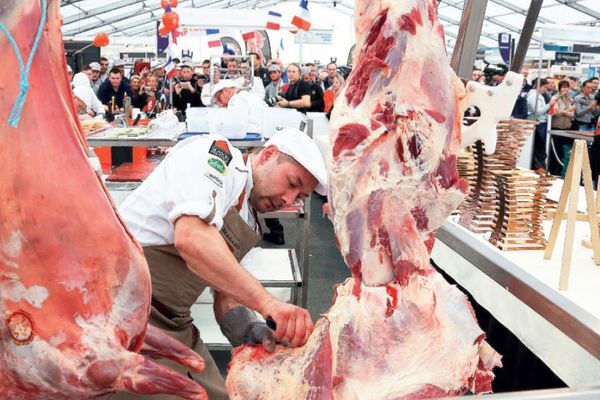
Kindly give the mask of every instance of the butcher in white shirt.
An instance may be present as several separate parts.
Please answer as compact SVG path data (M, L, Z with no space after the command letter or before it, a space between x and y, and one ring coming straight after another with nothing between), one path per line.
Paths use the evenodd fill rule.
M230 110L238 110L239 115L248 115L247 132L252 133L262 133L263 114L264 110L267 106L263 99L264 97L264 90L263 97L259 97L247 91L240 89L237 81L231 80L222 80L212 88L212 103L221 107L226 107Z
M204 289L210 286L214 292L214 313L222 331L234 347L249 342L262 345L268 351L273 351L277 340L297 347L305 344L314 326L306 310L281 301L274 297L238 262L258 241L256 212L276 211L309 194L314 190L321 194L326 194L327 172L321 155L313 140L299 130L287 129L276 134L257 152L243 156L226 138L215 135L190 138L178 144L152 173L122 204L119 211L128 229L142 246L152 278L152 308L149 322L200 354L205 359L205 371L200 374L190 371L181 371L205 388L210 399L228 399L223 380L191 317L191 308ZM124 393L110 399L139 399L130 393ZM270 329L255 313L272 322Z

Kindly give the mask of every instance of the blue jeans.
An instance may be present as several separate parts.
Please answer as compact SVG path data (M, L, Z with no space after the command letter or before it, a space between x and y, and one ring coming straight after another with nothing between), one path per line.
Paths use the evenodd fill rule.
M588 123L579 123L578 130L581 131L595 131L595 127L594 124Z

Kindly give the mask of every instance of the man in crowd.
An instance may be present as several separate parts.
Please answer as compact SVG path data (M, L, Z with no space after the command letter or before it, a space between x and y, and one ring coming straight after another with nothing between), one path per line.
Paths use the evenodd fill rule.
M239 71L238 63L237 60L233 59L229 59L227 62L227 71L224 76L223 79L236 79L240 77L241 75Z
M574 76L573 76L568 77L568 78L570 85L569 97L572 99L576 96L582 92L579 88L579 78Z
M91 82L92 72L90 67L89 64L84 64L86 65L83 65L80 72L83 72L87 76L90 81ZM90 85L91 88L91 83Z
M130 84L129 80L125 75L125 63L123 60L119 59L115 59L113 62L113 68L114 68L118 69L121 73L122 81L126 83L128 85Z
M545 103L544 95L549 89L549 82L543 77L539 82L539 90L537 90L537 82L527 94L528 112L530 120L536 120L540 123L536 126L534 137L533 164L533 169L545 169L546 149L547 122L548 118L548 111L556 102L556 98L552 98L549 103Z
M221 80L220 69L220 65L214 63L213 67L212 82L206 84L202 87L201 96L201 101L204 106L209 106L213 105L211 99L212 99L212 95L211 91L214 86L218 84Z
M479 82L480 79L483 75L483 71L477 68L474 68L473 67L471 80L477 82Z
M202 106L200 99L200 93L193 81L192 83L193 68L191 64L186 63L182 63L179 65L181 68L181 79L178 83L174 85L173 102L173 107L180 111L181 111L184 116L189 103L190 107L198 107Z
M273 106L276 104L277 98L282 91L283 81L281 78L281 70L276 64L272 64L268 69L269 74L270 78L270 82L265 89L265 100L269 106Z
M105 106L106 110L112 113L118 113L123 112L124 103L123 100L125 96L133 98L133 92L130 86L123 81L121 71L118 69L113 67L109 72L109 77L100 87L98 91L98 98Z
M211 79L210 75L210 61L209 59L205 59L202 63L202 72L205 77L205 82L208 83L209 83Z
M253 64L254 72L254 76L261 79L264 87L266 87L270 83L270 79L268 69L262 64L262 60L259 54L254 52L249 53Z
M324 104L323 97L324 93L322 89L321 83L312 80L313 74L310 66L307 63L306 70L303 69L303 80L309 84L311 90L310 95L310 99L311 107L306 111L311 112L324 112ZM314 64L311 65L314 66Z
M263 82L261 78L256 76L249 71L249 60L242 60L239 64L239 69L241 76L237 80L239 88L244 88L250 86L250 79L252 79L252 86L250 92L258 97L262 101L265 97L265 87L263 86Z
M245 157L224 138L219 136L196 137L180 143L141 185L124 201L119 210L128 229L142 246L152 279L152 309L149 323L165 331L202 356L205 362L205 371L200 374L177 367L179 371L205 388L211 400L228 399L223 379L190 316L191 307L206 287L214 290L214 313L222 331L234 347L248 342L260 345L267 351L274 351L275 339L295 347L305 344L313 328L310 316L306 310L281 301L271 295L239 262L259 240L256 212L276 211L309 194L314 190L325 195L327 180L325 164L315 143L305 134L297 130L288 129L273 136L260 151ZM277 326L273 332L250 310L255 310L265 319L272 318ZM124 393L117 398L138 399L135 395ZM169 361L158 360L169 365Z
M306 63L305 66L310 69L309 82L312 84L316 83L320 85L321 87L321 92L324 92L325 88L323 83L319 78L317 75L317 68L315 64L313 63Z
M91 86L95 94L98 95L98 92L100 87L102 83L101 79L100 81L101 68L100 64L97 62L92 62L91 64L90 62L91 76L90 80L91 82Z
M593 81L590 79L583 83L582 88L582 93L574 97L573 101L576 107L575 110L575 120L579 131L594 131L595 129L594 121L598 116L598 102L594 97L595 85Z
M323 82L324 88L326 91L332 85L333 81L337 74L337 66L336 64L332 62L327 65L327 76Z
M101 68L100 79L102 83L108 78L108 74L109 60L105 57L101 57L99 62Z
M311 107L310 97L311 98L311 86L300 77L301 71L299 64L293 63L288 66L287 73L289 81L288 87L287 89L277 104L283 108L293 108L304 113Z
M259 97L245 90L240 90L237 80L221 80L218 84L214 86L212 91L213 103L221 107L226 107L231 110L236 110L234 115L242 116L247 115L247 132L254 133L262 132L263 112L266 107L265 102Z
M531 89L531 86L528 82L526 78L528 74L528 70L523 70L522 75L524 76L521 88L520 94L517 98L512 112L510 117L521 119L528 119L528 108L527 95Z

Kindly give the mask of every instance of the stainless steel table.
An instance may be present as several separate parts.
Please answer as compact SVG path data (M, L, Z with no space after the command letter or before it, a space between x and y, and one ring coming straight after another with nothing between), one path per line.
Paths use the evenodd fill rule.
M555 254L552 261L543 261L542 251L522 252L518 255L503 252L490 245L481 235L476 235L450 220L445 222L438 232L437 241L432 252L432 258L436 264L451 276L500 322L510 330L565 382L573 388L600 382L600 316L595 303L592 309L585 309L577 296L581 293L559 291L536 274L558 274L560 255ZM593 288L600 288L600 270L582 250L580 255L579 264L589 261L589 265L579 267L588 269L594 277L589 283L590 297L594 298L600 291Z

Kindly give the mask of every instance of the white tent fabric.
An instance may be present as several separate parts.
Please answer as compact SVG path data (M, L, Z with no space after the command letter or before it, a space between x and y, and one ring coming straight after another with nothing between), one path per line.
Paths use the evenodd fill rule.
M96 0L61 0L62 14L65 21L63 28L63 36L90 37L102 31L113 36L135 37L140 36L153 36L156 21L163 15L159 0L104 0L100 2ZM497 33L511 33L517 38L524 22L529 0L488 0L482 34L480 40L480 47L485 48L497 47ZM538 26L545 24L556 24L600 26L600 10L598 11L598 0L545 0L538 21ZM271 9L286 1L278 0L180 0L177 10L189 8ZM464 0L440 0L438 7L440 18L445 25L448 49L452 50L457 33ZM310 0L308 5L317 4L329 8L341 17L352 18L354 11L354 0ZM537 47L540 38L534 35L531 47ZM286 2L297 3L297 0L290 0Z

